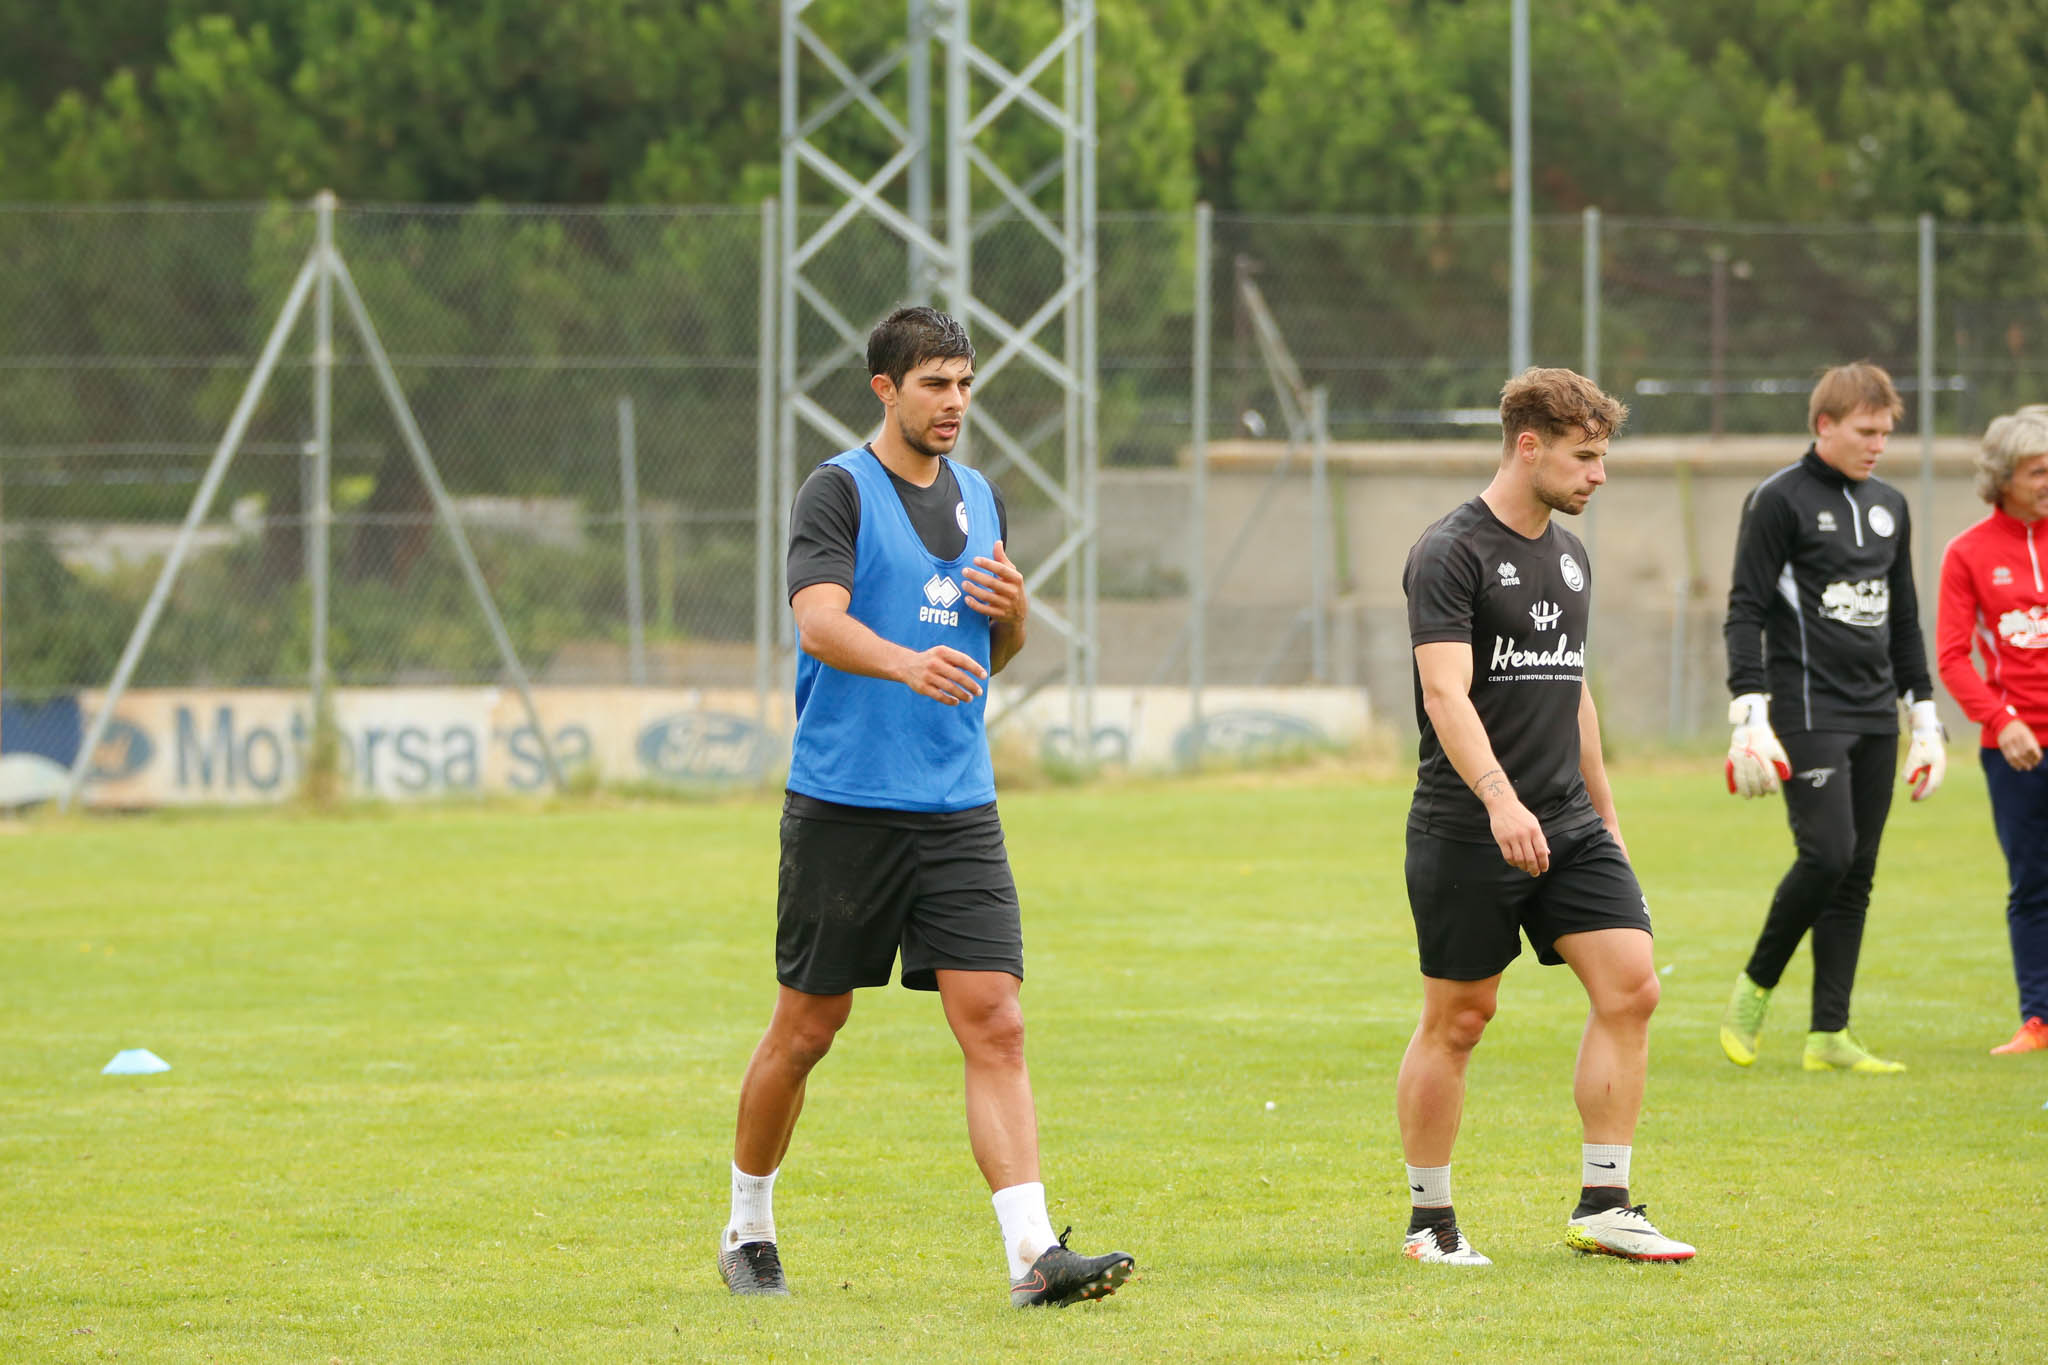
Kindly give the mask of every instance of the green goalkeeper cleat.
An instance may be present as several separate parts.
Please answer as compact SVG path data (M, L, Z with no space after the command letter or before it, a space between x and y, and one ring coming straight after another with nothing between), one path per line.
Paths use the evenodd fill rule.
M1893 1074L1907 1071L1905 1064L1880 1058L1871 1053L1846 1029L1834 1032L1809 1032L1805 1047L1803 1068L1808 1071L1846 1070L1866 1074Z
M1757 985L1744 971L1739 975L1720 1024L1719 1035L1724 1052L1736 1065L1749 1066L1755 1061L1771 990Z

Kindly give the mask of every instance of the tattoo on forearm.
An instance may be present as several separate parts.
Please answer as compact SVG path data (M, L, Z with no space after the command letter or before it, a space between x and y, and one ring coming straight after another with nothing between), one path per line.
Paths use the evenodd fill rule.
M1497 767L1484 773L1471 784L1471 790L1483 799L1507 790L1508 786L1503 770Z

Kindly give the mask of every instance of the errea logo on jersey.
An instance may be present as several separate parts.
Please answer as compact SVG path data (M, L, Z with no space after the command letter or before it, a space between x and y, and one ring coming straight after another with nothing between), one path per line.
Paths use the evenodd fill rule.
M935 573L922 587L927 604L919 608L919 622L955 626L959 626L959 612L951 609L962 597L962 589L949 577Z
M1509 562L1503 562L1498 565L1496 570L1502 587L1517 586L1521 583L1516 566Z

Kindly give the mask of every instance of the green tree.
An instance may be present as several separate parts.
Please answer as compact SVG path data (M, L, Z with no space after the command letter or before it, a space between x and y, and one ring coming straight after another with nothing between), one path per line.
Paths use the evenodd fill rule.
M1267 74L1235 163L1236 203L1263 212L1341 211L1392 214L1468 212L1495 206L1506 145L1498 130L1486 126L1466 96L1434 80L1415 38L1387 6L1318 0L1307 8L1299 25L1267 25L1261 34L1271 53Z

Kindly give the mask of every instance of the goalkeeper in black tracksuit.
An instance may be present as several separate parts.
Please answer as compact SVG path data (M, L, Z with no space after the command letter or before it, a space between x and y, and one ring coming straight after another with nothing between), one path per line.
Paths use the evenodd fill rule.
M1770 995L1801 939L1811 932L1814 965L1811 1020L1803 1060L1804 1069L1888 1073L1906 1068L1871 1054L1849 1030L1850 1002L1879 845L1890 805L1899 744L1898 700L1908 703L1913 735L1904 772L1916 801L1934 794L1946 767L1918 617L1906 500L1871 472L1903 407L1887 374L1878 366L1857 363L1828 370L1811 395L1809 420L1816 439L1800 461L1768 477L1749 495L1739 531L1725 629L1733 734L1727 765L1728 789L1747 797L1782 789L1798 855L1778 886L1752 955L1734 988L1719 1031L1724 1052L1740 1066L1754 1062Z

